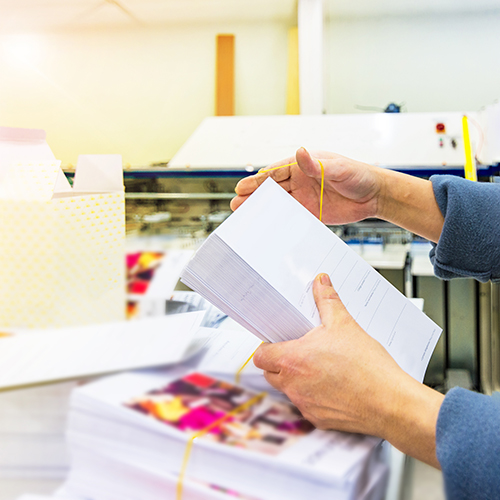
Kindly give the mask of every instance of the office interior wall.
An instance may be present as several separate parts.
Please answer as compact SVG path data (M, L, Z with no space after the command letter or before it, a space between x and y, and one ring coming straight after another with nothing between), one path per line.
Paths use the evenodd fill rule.
M455 14L439 13L417 16L330 19L325 24L325 109L326 113L357 113L356 105L384 107L391 102L406 103L406 111L417 112L477 110L500 97L500 29L500 13L498 10L472 14Z
M57 157L65 164L76 164L78 153L121 153L125 163L134 166L169 160L204 118L214 114L215 99L215 40L218 33L235 33L235 113L241 115L284 114L286 106L287 50L288 21L275 21L206 23L127 28L88 29L42 33L0 35L0 125L39 128L47 130L47 140Z
M215 75L215 37L217 33L234 33L236 37L236 94L235 111L237 115L284 114L286 110L287 36L293 20L260 20L256 21L193 23L175 25L73 30L15 35L0 33L0 121L1 125L42 128L48 131L48 142L64 164L75 163L78 152L121 153L126 164L145 165L169 160L204 117L214 115ZM408 111L447 111L476 110L500 97L500 31L500 12L493 12L464 15L438 14L416 16L328 19L325 28L325 112L330 113L356 113L355 104L383 107L390 102L405 103ZM25 44L29 48L20 60L16 54Z

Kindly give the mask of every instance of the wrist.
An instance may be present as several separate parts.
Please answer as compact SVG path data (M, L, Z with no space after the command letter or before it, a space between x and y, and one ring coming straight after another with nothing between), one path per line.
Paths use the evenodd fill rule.
M436 426L440 408L444 399L444 395L418 382L407 374L407 380L393 388L392 404L387 405L382 420L381 436L401 451L406 454L438 468L440 467L436 454Z
M431 181L387 169L377 169L376 174L379 178L379 193L377 199L377 218L393 223L431 241L438 242L443 227L444 219L437 204Z
M409 177L404 174L401 174L392 170L383 168L377 168L376 173L378 177L379 191L377 202L377 212L376 217L383 220L392 221L397 218L397 213L400 211L405 199L411 195L411 187L409 190L405 177Z

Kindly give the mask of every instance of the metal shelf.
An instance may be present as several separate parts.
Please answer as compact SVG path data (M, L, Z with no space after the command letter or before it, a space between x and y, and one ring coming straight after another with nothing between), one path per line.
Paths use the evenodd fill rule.
M231 193L137 193L134 192L130 193L125 193L125 199L149 199L153 200L162 199L168 199L181 200L190 199L213 200L230 200L236 196L235 194Z

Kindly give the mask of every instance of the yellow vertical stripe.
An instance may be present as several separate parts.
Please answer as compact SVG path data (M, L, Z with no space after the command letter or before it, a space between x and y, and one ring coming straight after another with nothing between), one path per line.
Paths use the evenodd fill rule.
M462 116L463 136L464 143L465 163L465 178L472 181L477 181L477 174L475 162L472 152L472 149L470 140L468 124L468 120L466 115Z
M288 64L287 87L287 91L286 114L300 114L299 76L299 66L298 43L298 27L289 28L288 37Z

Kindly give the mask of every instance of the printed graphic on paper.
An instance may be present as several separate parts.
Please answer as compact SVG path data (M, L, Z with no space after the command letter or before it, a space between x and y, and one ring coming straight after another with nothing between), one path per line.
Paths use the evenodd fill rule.
M254 397L256 393L200 373L191 373L163 388L155 390L126 403L127 407L156 419L191 435L204 429L247 401ZM232 416L205 434L202 438L236 447L252 450L272 455L277 455L301 438L314 430L314 426L304 419L296 408L289 404L273 401L268 398L264 398L249 408Z
M127 269L127 294L145 294L157 269L158 269L165 254L161 252L152 252L147 251L143 252L137 252L128 254L126 259Z

